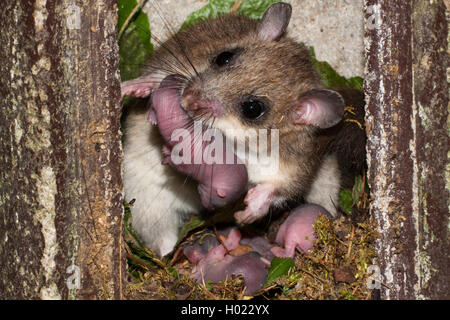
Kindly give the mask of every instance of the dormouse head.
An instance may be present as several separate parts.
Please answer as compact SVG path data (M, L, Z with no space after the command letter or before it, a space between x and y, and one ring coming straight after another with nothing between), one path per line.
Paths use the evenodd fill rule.
M317 73L313 67L308 49L303 44L299 44L284 36L291 16L291 5L283 3L276 3L269 7L260 21L252 20L241 16L231 15L212 20L206 21L180 33L179 38L185 46L185 51L193 70L188 75L182 89L182 106L196 119L201 119L220 129L272 128L291 130L309 128L328 128L338 123L344 114L344 103L342 98L337 92L324 88Z
M292 8L289 4L278 2L269 7L260 22L240 15L232 14L204 21L179 32L163 43L152 59L146 74L129 86L147 94L149 89L139 90L140 85L146 86L145 81L156 82L169 74L181 74L184 80L180 87L182 107L196 120L202 120L208 125L223 129L241 129L256 128L309 131L315 128L328 128L338 123L344 114L344 103L342 97L336 92L325 88L313 66L309 52L305 46L286 37L286 31L291 15Z

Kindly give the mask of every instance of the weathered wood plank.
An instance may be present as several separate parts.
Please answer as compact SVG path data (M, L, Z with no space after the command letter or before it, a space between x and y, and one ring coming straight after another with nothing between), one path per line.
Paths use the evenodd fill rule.
M3 3L1 12L0 57L1 128L0 135L0 298L40 298L44 299L73 298L121 298L126 266L122 249L122 191L121 170L122 152L120 142L120 81L118 71L118 49L116 41L117 4L114 0L92 1L51 1L39 0L17 1L10 0ZM76 275L73 269L66 272L71 265L80 267L81 287L69 289L66 282L68 277ZM80 22L71 19L78 8L72 4L79 4Z
M448 32L443 1L410 1L365 0L366 10L382 18L379 24L373 25L373 16L367 16L366 42L366 73L365 88L367 97L366 116L368 139L368 173L372 196L371 212L378 223L380 238L376 245L379 256L377 263L381 269L384 283L390 288L382 287L382 297L388 299L448 298L450 290L449 265L449 196L447 175L449 143L447 121L448 117L447 46L447 36Z

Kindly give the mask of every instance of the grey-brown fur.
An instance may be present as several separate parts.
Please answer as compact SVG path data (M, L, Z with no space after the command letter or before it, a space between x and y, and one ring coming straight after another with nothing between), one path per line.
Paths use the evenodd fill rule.
M155 88L166 75L177 73L182 74L187 80L182 89L183 95L182 106L188 109L192 100L217 100L225 109L224 114L213 121L211 115L204 115L204 110L190 112L195 119L200 118L221 129L231 125L238 129L254 128L279 129L280 137L280 161L288 178L281 182L277 182L277 199L274 203L277 207L289 200L298 200L307 194L323 163L324 157L335 156L342 170L330 170L331 174L336 175L336 181L350 181L353 177L354 171L361 169L364 158L364 133L356 124L343 121L330 129L319 129L307 124L301 125L292 121L292 109L302 96L314 89L325 89L318 74L313 67L308 49L303 45L292 40L282 32L273 40L261 40L261 24L257 21L238 15L229 15L215 19L205 21L177 33L160 47L154 54L143 73L143 78L151 75ZM241 116L239 109L243 96L251 94L265 100L269 109L262 117L254 121L248 121ZM237 53L230 66L221 69L214 66L213 61L219 53L234 49ZM359 108L358 115L362 112L362 96L345 92L344 97L350 103ZM331 196L333 205L337 198L336 187ZM136 214L151 214L150 211ZM152 181L141 181L142 185ZM127 137L129 142L134 137ZM323 167L320 172L327 172ZM125 153L125 165L127 160Z

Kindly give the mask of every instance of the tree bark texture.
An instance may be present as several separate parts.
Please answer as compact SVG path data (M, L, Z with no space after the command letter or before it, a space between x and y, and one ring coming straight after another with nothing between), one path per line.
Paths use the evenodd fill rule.
M121 298L126 268L122 242L122 220L123 214L121 169L122 153L120 139L120 78L118 70L119 59L116 35L117 5L115 0L86 1L78 0L49 1L45 0L31 0L23 1L7 0L2 2L0 17L2 28L0 35L0 87L1 103L0 114L0 299L86 299ZM77 284L78 270L81 282Z
M414 1L366 0L366 65L365 88L367 98L366 119L368 138L367 148L369 169L368 173L372 200L371 211L378 224L380 238L377 244L378 259L377 264L381 270L382 279L381 296L385 299L409 299L450 298L449 222L449 137L448 133L449 97L447 72L448 62L448 26L445 1ZM376 14L379 18L378 23L374 23Z

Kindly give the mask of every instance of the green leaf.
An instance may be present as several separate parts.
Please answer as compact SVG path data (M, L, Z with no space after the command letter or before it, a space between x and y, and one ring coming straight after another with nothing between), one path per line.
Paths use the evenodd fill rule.
M253 19L261 19L268 7L274 3L279 2L278 0L244 0L241 4L238 10L238 12Z
M339 204L346 214L351 214L351 210L353 205L352 193L346 189L342 189L340 192L339 199Z
M118 0L118 23L117 27L119 32L122 29L123 25L135 6L137 4L135 0Z
M360 77L355 77L348 79L340 75L331 67L329 63L322 61L318 61L315 56L314 48L310 46L310 52L314 68L316 69L319 74L324 85L331 88L354 88L363 91L363 79Z
M352 199L353 205L357 205L359 203L361 194L363 190L362 191L363 185L363 180L362 176L359 175L355 177L355 181L352 192Z
M363 84L364 81L362 77L354 77L347 79L347 80L351 87L357 89L361 91L364 91Z
M192 13L188 16L186 20L182 26L182 29L186 28L198 22L203 21L210 18L215 18L229 13L233 6L236 0L209 0L207 4L199 10ZM256 19L260 19L268 7L272 4L280 1L274 0L244 0L239 7L238 12L251 18Z
M132 220L131 213L130 204L124 200L123 202L124 208L124 230L125 236L131 236L136 242L139 246L144 247L144 245L142 241L135 231L133 230L132 225Z
M222 15L229 13L234 3L234 0L209 0L207 4L199 10L192 13L188 16L186 20L183 24L181 28L182 29L189 27L198 22L203 21L210 18L215 18Z
M151 36L150 28L147 15L140 9L131 17L133 10L137 5L137 0L118 0L118 33L123 27L125 28L119 40L120 64L120 69L122 81L124 81L138 77L140 72L140 68L150 56L154 50L150 40ZM129 20L128 25L124 25L128 18Z
M268 272L268 277L266 281L265 286L269 285L272 281L284 275L287 275L292 268L296 266L295 265L291 258L280 258L276 257L271 261L271 264L270 268Z
M177 270L176 269L172 267L168 267L167 270L170 275L174 278L178 278L178 274L179 275Z
M179 235L179 241L183 240L187 235L187 234L193 230L198 228L204 225L205 224L205 220L204 220L199 217L193 217L190 221L183 225Z

